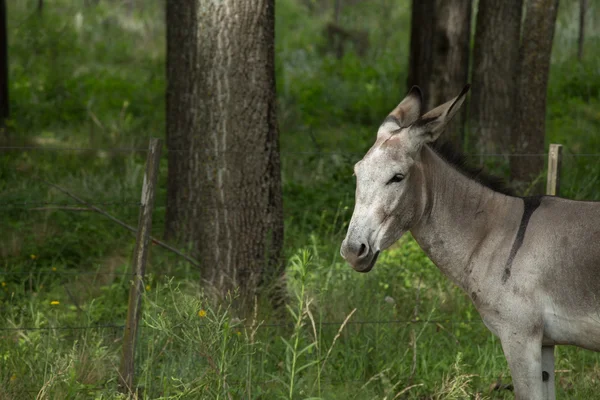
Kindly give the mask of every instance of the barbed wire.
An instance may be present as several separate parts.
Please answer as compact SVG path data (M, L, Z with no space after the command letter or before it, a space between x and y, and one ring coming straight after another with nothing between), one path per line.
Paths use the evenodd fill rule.
M25 271L0 271L0 276L24 276L45 274L49 275L53 275L57 277L66 276L81 276L96 275L117 277L118 276L133 276L137 274L130 272L117 272L113 273L109 272L99 272L85 271L81 272L73 271L63 271L41 270L27 270ZM173 274L151 274L154 276L176 276Z
M149 148L122 147L108 148L80 147L61 147L39 146L0 146L0 150L4 150L8 151L13 150L40 151L96 151L116 153L125 152L147 152Z
M126 326L122 325L110 324L104 324L102 325L74 326L60 326L38 327L20 327L0 328L0 331L38 331L61 330L82 330L105 329L122 329Z
M65 151L88 152L92 151L108 153L124 153L147 152L148 148L134 147L96 148L92 147L54 147L32 146L0 146L0 151L20 150L31 151ZM279 155L334 155L343 156L348 155L363 156L366 152L340 151L325 151L321 150L305 151L294 151L280 150ZM464 156L469 157L547 157L549 153L465 153ZM264 155L264 152L256 152L244 150L223 150L203 149L197 149L193 152L203 152L209 154L240 154L244 155L253 154ZM600 157L600 153L574 153L564 152L562 157ZM168 152L185 153L189 153L191 149L167 149Z
M480 320L468 320L462 319L458 320L450 319L399 319L395 320L375 320L353 321L322 321L315 324L319 326L335 327L343 325L389 325L412 324L471 324L480 325L484 323ZM58 326L36 327L24 326L26 327L8 327L0 328L0 331L42 331L65 330L79 331L84 330L107 329L124 329L126 325L113 323L111 324L83 325L84 326ZM231 329L239 328L252 329L271 328L294 327L296 323L292 321L287 322L259 323L253 325L243 324L230 326ZM191 328L198 327L202 328L215 326L214 325L203 323L193 324L181 322L174 325L170 328ZM141 325L137 328L153 330L153 328L147 325Z
M466 320L462 319L458 320L448 319L398 319L396 320L383 320L347 321L344 325L374 325L397 324L415 324L419 323L430 324L455 323L464 324L483 324L482 320ZM255 326L258 327L291 327L295 325L295 322L280 322L278 323L267 323ZM316 326L341 326L345 322L341 321L323 321L319 322L315 322ZM250 329L254 326L248 325L243 325L244 328Z
M72 202L68 203L60 202L17 202L13 203L5 202L0 204L0 208L23 208L27 210L38 211L61 211L61 207L78 207L78 210L66 210L69 211L88 211L93 212L96 211L80 203ZM204 206L197 208L202 210L246 210L250 209L261 210L265 211L265 207L257 206ZM106 203L89 203L95 206L117 206L140 207L142 203L118 202L108 202ZM326 206L325 207L315 206L312 211L334 211L338 212L350 210L350 206L342 206L338 208L334 207ZM155 205L153 209L163 209L167 207L166 205ZM43 207L46 206L57 207L53 208L42 209L36 207Z
M85 271L80 272L72 271L40 269L40 270L5 271L0 271L0 276L22 276L49 275L53 275L57 277L66 276L88 276L93 275L117 277L122 276L135 276L138 274L131 272L107 272ZM177 277L178 273L161 273L147 272L145 277ZM31 262L36 262L32 260Z
M60 206L64 207L81 206L81 203L71 202L60 202L38 201L22 201L18 202L0 202L0 207L6 207L29 206ZM93 203L93 205L98 206L133 206L137 207L141 206L141 202L125 201L121 201L117 202L113 201L114 202L109 202Z

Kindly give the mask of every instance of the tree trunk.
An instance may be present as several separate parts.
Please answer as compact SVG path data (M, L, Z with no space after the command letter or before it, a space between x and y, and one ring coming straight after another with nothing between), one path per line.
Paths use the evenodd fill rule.
M552 45L558 7L558 0L528 0L520 51L518 67L517 89L515 97L515 110L514 127L511 134L511 141L514 153L521 154L543 154L545 150L545 132L546 96L550 65ZM517 156L510 159L511 176L517 185L530 182L541 174L544 168L544 157L538 156Z
M136 7L135 0L126 0L127 13L130 17L132 15L134 10Z
M515 107L514 97L517 88L516 81L517 64L519 59L519 52L520 34L523 0L479 0L473 56L472 82L470 112L470 132L476 144L478 153L508 153L510 148L510 132L514 117Z
M582 62L584 50L585 22L585 17L587 10L587 0L580 0L580 12L579 25L578 48L578 60Z
M202 265L201 277L222 296L239 287L242 300L248 300L254 295L258 285L266 279L279 276L283 238L283 220L274 69L274 0L258 1L210 0L167 1L167 117L168 179L166 222L166 236L191 245Z
M434 0L412 0L410 51L407 82L408 89L414 85L420 86L424 91L423 95L426 101L429 96L427 90L431 73L432 50L434 17L435 7Z
M341 13L342 4L342 0L334 0L334 16L333 18L334 24L338 25L339 23L339 17Z
M6 121L9 117L9 90L8 85L9 81L8 72L8 59L7 24L7 13L5 0L0 0L0 138L4 138L7 136L6 129Z
M467 83L469 70L470 36L472 0L436 0L435 19L431 67L431 76L428 89L427 109L431 109L457 96ZM463 108L446 127L444 136L458 148L462 147L466 108Z

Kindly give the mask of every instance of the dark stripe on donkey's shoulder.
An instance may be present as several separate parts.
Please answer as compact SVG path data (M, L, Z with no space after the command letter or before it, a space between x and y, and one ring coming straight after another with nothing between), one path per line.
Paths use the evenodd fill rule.
M535 210L539 207L544 196L535 196L529 197L522 198L524 205L523 213L517 234L513 243L504 271L502 278L502 283L505 283L510 278L512 265L517 253L522 245L527 227L530 219Z

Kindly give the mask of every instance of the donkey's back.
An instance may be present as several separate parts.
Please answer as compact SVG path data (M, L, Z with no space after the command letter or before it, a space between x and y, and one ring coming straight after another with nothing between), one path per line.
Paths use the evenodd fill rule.
M511 277L517 292L521 287L529 295L536 293L529 301L538 302L541 309L544 326L544 341L548 344L572 344L594 350L600 351L600 203L569 200L555 197L545 196L540 198L538 207L532 211L529 223L525 232L521 254L515 257Z

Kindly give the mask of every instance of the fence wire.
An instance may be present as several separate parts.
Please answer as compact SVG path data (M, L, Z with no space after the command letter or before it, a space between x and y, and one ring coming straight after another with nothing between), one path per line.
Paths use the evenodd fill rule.
M425 324L431 324L435 325L440 324L484 324L481 320L431 319L397 319L395 320L376 320L354 321L322 321L317 323L317 326L332 327L339 327L343 325L351 326L354 325L380 325ZM114 324L102 324L94 325L72 326L65 325L57 326L48 326L38 327L32 326L0 328L0 331L39 331L70 330L74 331L87 330L114 329L125 329L125 324L112 323ZM296 323L284 321L286 322L258 323L254 325L243 324L237 325L232 325L232 328L257 329L280 328L293 328ZM211 327L212 325L203 323L193 324L178 323L175 327L182 328ZM154 329L147 326L140 325L140 329Z
M56 147L34 146L0 146L0 151L49 151L53 152L57 151L88 152L100 152L108 154L129 153L144 153L148 152L148 148L128 147L110 147L106 148L96 147ZM363 156L365 152L335 151L324 151L320 150L308 151L292 151L282 150L278 153L283 156L304 156L308 155L313 156ZM548 153L465 153L463 156L470 157L548 157ZM224 150L202 149L195 149L194 152L201 152L212 155L225 154L234 154L247 155L251 154L264 155L266 152L258 152L243 150ZM562 157L600 157L600 153L574 153L564 152ZM191 149L171 149L165 148L168 153L190 153Z

